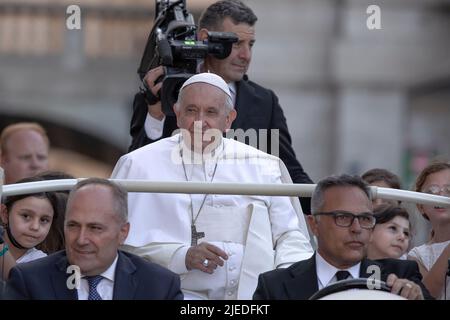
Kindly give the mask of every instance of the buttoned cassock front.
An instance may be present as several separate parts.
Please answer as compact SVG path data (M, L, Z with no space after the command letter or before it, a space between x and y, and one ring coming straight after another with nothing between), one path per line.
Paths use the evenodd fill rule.
M194 195L183 194L129 193L129 210L130 232L125 244L125 249L166 267L180 275L182 288L187 298L212 299L251 299L257 283L257 278L260 273L279 267L286 267L295 262L309 258L313 254L303 213L296 197L248 196L237 195L208 195L198 218L197 230L205 233L205 237L200 241L207 241L223 249L230 256L223 267L218 267L212 275L196 270L187 270L185 264L185 256L191 241L191 203L195 218L204 196ZM187 180L244 183L291 183L290 178L284 165L279 158L267 154L234 140L223 138L222 143L216 150L221 150L213 157L207 158L204 164L185 164ZM180 153L180 135L175 135L138 149L120 158L110 178L119 179L142 179L156 181L186 181ZM218 166L213 174L216 161Z

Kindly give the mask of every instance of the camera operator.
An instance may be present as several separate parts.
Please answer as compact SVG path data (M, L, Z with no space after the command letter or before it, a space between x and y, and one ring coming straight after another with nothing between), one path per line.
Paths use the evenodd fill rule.
M271 130L279 129L279 156L287 167L294 183L313 183L297 159L291 144L291 139L284 114L273 91L264 88L249 80L246 74L252 58L252 48L255 42L255 25L257 18L251 9L239 0L223 0L210 5L202 14L200 18L198 35L199 41L208 38L208 31L234 32L238 37L238 42L233 44L231 53L227 58L220 60L208 54L198 72L213 72L222 77L229 84L238 118L233 123L231 129L241 129L245 131L249 129L259 130L264 129L268 131L267 142L258 141L258 147L267 146L267 152L271 153ZM147 144L169 136L178 128L175 116L164 116L160 100L153 104L148 104L143 93L138 93L135 97L130 131L132 142L129 151L139 148ZM161 66L148 71L144 79L153 96L157 96L163 83L156 80L165 74ZM310 210L310 198L300 198L304 213L309 214Z

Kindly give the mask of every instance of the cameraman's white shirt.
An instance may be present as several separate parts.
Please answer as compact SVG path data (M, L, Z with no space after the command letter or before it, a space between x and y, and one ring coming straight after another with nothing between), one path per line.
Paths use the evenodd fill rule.
M161 120L154 118L147 112L146 120L145 121L144 126L147 137L148 137L153 140L159 139L162 136L164 123L166 117L165 117Z

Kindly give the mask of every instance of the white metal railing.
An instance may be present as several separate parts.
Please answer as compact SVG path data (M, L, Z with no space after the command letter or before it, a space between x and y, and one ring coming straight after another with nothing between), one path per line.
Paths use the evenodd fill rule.
M207 194L257 195L276 196L311 196L316 184L260 184L238 183L221 183L199 182L178 182L156 181L113 179L111 180L117 182L130 192L174 193ZM450 197L439 196L410 191L378 187L372 186L371 190L373 198L400 200L406 202L434 205L438 205L444 207L450 207ZM61 179L26 183L14 184L0 186L0 195L8 196L38 192L47 191L70 190L80 179Z

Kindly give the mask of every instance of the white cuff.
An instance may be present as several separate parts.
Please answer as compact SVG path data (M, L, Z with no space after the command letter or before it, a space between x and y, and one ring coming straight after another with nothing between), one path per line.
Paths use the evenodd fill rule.
M186 266L186 256L187 252L190 247L188 246L181 246L183 247L178 248L173 255L169 264L168 269L175 273L180 274L184 274L188 272L188 270Z
M153 140L159 139L162 136L165 117L161 120L156 119L151 116L150 116L147 111L147 114L144 126L147 137L148 137Z

